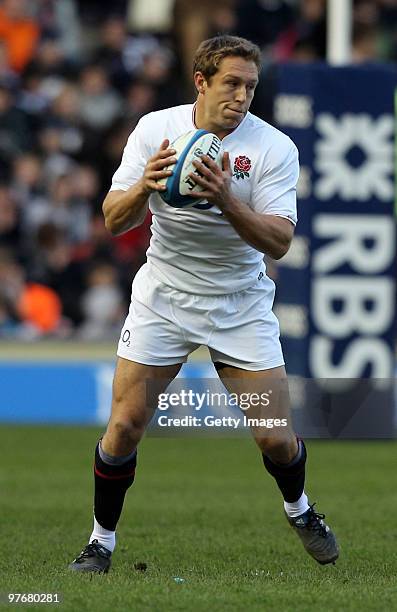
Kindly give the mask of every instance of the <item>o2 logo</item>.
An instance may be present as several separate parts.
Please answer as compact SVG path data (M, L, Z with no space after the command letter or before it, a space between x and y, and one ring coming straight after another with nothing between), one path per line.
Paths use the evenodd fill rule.
M132 346L131 345L131 333L127 328L123 333L121 339L124 344L128 347Z

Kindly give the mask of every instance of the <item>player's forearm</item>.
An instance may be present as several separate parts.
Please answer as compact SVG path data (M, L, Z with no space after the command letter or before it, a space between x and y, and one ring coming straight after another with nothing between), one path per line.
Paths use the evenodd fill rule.
M138 182L125 191L118 190L109 192L104 201L102 206L106 228L114 235L118 235L140 225L143 221L147 212L147 202L149 194L143 187L142 180Z
M259 251L277 260L284 256L288 250L291 242L292 232L288 225L289 221L285 224L278 218L271 215L266 215L257 213L238 200L233 198L230 202L228 206L222 208L222 212L243 240Z

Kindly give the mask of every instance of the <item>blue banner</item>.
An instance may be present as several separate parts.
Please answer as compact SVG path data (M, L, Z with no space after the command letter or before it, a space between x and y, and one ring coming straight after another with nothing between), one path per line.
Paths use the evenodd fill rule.
M0 423L13 423L89 425L106 425L110 415L114 364L106 362L66 362L49 362L0 364L1 397L0 408ZM211 363L193 362L184 365L179 375L169 386L163 386L159 379L147 383L147 406L158 408L149 428L149 432L164 436L230 434L249 435L249 424L245 419L251 416L247 410L254 398L262 407L261 416L267 420L267 427L270 432L277 421L277 403L272 407L272 393L277 390L274 381L268 381L268 388L252 388L252 394L243 393L239 395L227 393ZM372 379L358 380L340 379L326 380L301 378L299 384L292 378L290 382L290 394L295 406L292 416L294 428L301 435L311 438L379 438L392 438L396 434L393 425L394 401L390 395L391 381Z
M301 174L298 187L299 219L296 238L289 254L280 262L276 311L280 319L284 350L289 371L300 376L320 378L392 378L394 374L396 326L396 250L394 209L394 92L397 82L397 70L393 67L379 65L337 68L318 63L310 66L286 65L280 68L278 92L275 103L275 116L278 126L294 140L300 152Z

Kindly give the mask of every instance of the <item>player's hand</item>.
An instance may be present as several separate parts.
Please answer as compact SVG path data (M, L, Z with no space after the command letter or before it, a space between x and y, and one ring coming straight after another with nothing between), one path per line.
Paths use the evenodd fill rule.
M193 191L189 194L193 197L198 199L205 198L212 204L216 205L221 210L225 210L233 197L231 191L232 172L230 162L229 153L225 152L222 159L222 169L209 157L205 155L201 156L201 161L193 162L201 176L194 173L189 175L196 183L204 189L204 191L196 192Z
M164 191L167 187L158 183L157 181L164 178L168 178L173 173L172 169L165 169L166 167L176 163L176 159L174 156L176 152L174 148L169 148L169 140L165 139L160 146L159 150L148 161L146 165L142 179L141 179L144 191L149 195L151 193L157 191Z

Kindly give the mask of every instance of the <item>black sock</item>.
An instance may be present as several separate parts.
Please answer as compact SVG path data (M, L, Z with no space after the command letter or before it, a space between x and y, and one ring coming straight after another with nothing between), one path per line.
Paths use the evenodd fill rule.
M102 460L99 453L99 443L95 450L94 478L95 482L94 513L97 522L104 528L114 532L121 513L125 495L127 490L134 482L136 462L137 457L136 452L131 459L121 465L110 465Z
M292 503L298 500L301 496L304 490L305 478L305 466L307 455L306 449L303 440L297 439L299 448L297 456L288 464L277 464L272 462L266 455L262 454L263 462L267 470L275 479L285 501Z

